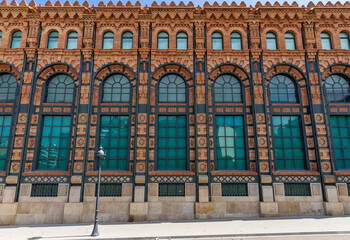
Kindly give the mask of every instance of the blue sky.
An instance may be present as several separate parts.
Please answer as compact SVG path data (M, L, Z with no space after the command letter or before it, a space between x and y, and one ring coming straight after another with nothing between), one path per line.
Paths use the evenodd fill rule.
M153 2L155 0L139 0L139 1L143 6L147 5L150 6ZM196 6L200 5L201 7L205 2L206 1L198 0L192 0L193 4ZM257 1L255 0L245 0L246 1L244 1L248 7L250 5L255 6L255 5ZM300 6L302 5L306 5L311 1L307 0L295 0ZM99 0L88 0L89 4L92 5L99 5L97 4L101 1ZM47 0L36 0L34 1L38 4L37 5L41 4L43 5L45 4ZM168 4L169 4L173 1L171 0L163 0ZM209 0L207 1L211 4L215 2L215 0ZM137 0L130 0L130 1L133 5ZM217 0L217 1L220 5L224 0ZM186 5L189 1L190 0L183 0L183 1ZM336 0L330 0L330 2L335 3L338 1ZM159 4L164 1L162 0L158 0L157 3ZM228 0L227 3L231 5L232 0ZM264 4L267 0L261 0L260 2ZM339 2L343 3L347 1L345 0L339 0ZM174 0L175 3L179 3L181 1L179 0ZM129 0L121 0L124 4ZM284 1L285 0L280 0L279 2L281 5ZM287 3L291 3L294 1L292 0L288 0ZM116 4L119 0L114 0L112 1ZM236 1L234 1L238 4L242 1L240 0ZM81 3L85 1L86 0L77 0ZM320 1L319 0L315 0L314 2L315 4ZM51 2L55 3L57 1L55 0L51 0ZM270 3L274 3L275 1L276 0L271 0ZM325 5L328 1L328 0L326 1L322 1ZM107 4L110 0L103 1ZM29 4L30 0L24 0ZM63 3L67 0L59 0ZM68 0L72 3L76 0ZM19 4L21 0L17 0ZM11 0L6 1L11 2Z

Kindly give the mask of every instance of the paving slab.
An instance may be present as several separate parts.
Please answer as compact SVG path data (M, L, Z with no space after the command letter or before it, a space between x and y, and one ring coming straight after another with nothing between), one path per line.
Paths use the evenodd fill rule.
M306 217L284 218L267 218L239 219L198 221L175 221L153 222L123 223L103 223L99 224L100 237L90 237L93 228L92 224L51 225L6 226L0 228L0 239L18 240L23 239L28 239L32 240L41 239L58 239L62 240L73 239L209 239L271 239L275 240L280 239L315 239L319 240L334 239L350 239L350 216L342 217Z

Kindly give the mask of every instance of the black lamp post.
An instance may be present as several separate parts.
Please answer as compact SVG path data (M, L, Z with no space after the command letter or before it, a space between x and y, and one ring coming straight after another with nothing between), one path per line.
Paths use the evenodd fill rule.
M98 182L97 187L96 202L96 206L94 222L94 227L91 236L97 236L99 235L98 226L98 222L99 204L100 187L101 171L101 166L103 163L106 155L103 150L102 146L100 146L98 151L95 154L96 162L98 165Z

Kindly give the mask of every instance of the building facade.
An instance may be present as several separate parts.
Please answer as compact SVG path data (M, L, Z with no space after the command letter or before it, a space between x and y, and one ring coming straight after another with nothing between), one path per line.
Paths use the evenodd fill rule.
M101 145L107 154L103 165L100 210L100 221L128 221L302 215L339 215L350 214L350 41L350 4L311 3L307 6L270 4L251 6L224 3L195 7L192 3L175 5L155 2L150 6L114 3L91 6L87 3L48 3L39 7L34 2L8 3L4 0L0 5L0 224L31 224L91 222L94 215L97 174L94 153Z

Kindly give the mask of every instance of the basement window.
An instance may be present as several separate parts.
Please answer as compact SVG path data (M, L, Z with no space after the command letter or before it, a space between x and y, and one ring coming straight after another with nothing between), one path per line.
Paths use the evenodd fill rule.
M159 186L159 196L180 196L185 196L185 184L183 183L170 183L172 184L164 183L160 183Z
M100 186L100 196L103 197L117 197L122 195L122 184L110 183L101 183ZM97 196L97 183L96 185L95 192L95 196Z
M248 187L246 183L222 183L222 196L248 196Z
M285 196L311 196L311 192L310 185L309 183L286 183L284 184L285 192Z
M36 183L38 184L32 184L31 195L31 197L57 197L58 193L58 184Z

